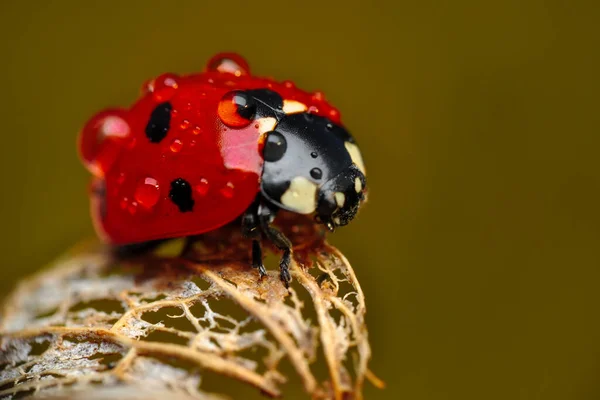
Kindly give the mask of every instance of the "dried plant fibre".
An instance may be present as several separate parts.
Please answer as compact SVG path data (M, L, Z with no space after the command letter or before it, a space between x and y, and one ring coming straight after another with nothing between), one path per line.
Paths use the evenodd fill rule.
M58 399L209 399L225 399L237 383L245 393L260 391L271 398L281 396L286 382L294 379L300 382L309 399L362 399L364 379L369 379L377 386L383 385L367 368L371 353L365 321L365 298L355 274L345 257L323 239L323 233L308 221L300 220L287 224L286 234L295 242L291 286L288 291L279 280L277 269L270 268L267 276L259 280L257 271L250 268L248 244L235 229L223 229L199 238L182 253L171 244L141 258L126 261L115 259L107 249L97 244L72 251L47 269L23 282L5 301L0 327L0 400L33 396Z

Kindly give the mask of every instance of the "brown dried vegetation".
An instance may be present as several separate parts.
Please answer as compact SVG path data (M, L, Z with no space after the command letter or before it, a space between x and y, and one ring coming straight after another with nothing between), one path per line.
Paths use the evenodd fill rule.
M365 299L354 272L343 255L324 241L322 232L305 220L293 220L286 232L295 244L292 268L293 282L288 292L278 278L278 271L271 267L267 276L260 280L256 271L248 267L249 244L240 237L237 229L223 229L198 239L183 257L173 256L175 242L141 259L125 262L113 259L105 249L97 245L71 252L45 271L25 281L6 299L0 326L0 399L10 399L36 395L90 399L123 398L223 399L240 382L254 386L267 396L281 396L284 382L298 377L308 397L323 399L362 398L365 377L377 385L382 385L369 371L367 364L371 354L365 322Z

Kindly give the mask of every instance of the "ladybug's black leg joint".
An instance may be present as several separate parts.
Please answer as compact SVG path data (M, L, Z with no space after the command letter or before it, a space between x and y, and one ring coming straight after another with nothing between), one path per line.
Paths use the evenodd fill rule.
M280 278L286 287L288 289L291 278L289 270L291 260L292 242L281 232L270 225L274 219L276 210L271 209L266 204L261 204L258 209L258 216L261 228L266 237L279 249L283 251L283 255L280 261Z
M246 237L252 239L252 267L257 268L261 278L266 275L266 270L263 263L263 257L261 245L260 243L261 233L259 226L257 214L257 207L253 205L242 217L242 234Z

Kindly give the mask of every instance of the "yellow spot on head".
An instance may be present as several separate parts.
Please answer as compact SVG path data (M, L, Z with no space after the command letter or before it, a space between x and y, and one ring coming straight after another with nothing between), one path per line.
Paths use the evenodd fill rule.
M283 103L283 110L285 114L290 114L299 113L303 112L307 110L307 106L304 104L298 101L292 100L284 100Z
M288 189L281 197L281 204L282 204L289 209L301 214L310 214L316 210L316 203L317 185L306 178L302 177L297 177L292 180Z
M352 160L359 170L366 176L366 172L363 160L360 152L357 145L354 144L347 141L346 140L345 145L345 146Z
M359 177L356 177L355 180L355 190L358 194L359 193L362 191L363 185L362 187L362 182Z
M345 200L345 194L341 192L335 192L334 195L336 203L338 206L338 207L342 208L344 206Z

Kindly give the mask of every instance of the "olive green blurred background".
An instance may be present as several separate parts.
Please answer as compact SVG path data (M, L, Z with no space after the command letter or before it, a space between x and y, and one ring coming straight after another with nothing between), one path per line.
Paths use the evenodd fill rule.
M292 80L308 90L322 89L341 110L343 118L361 145L368 169L370 201L355 222L331 238L348 255L359 275L368 299L368 318L374 353L372 369L389 383L386 391L368 390L368 399L600 399L600 256L599 65L600 37L598 1L403 1L339 2L231 1L149 1L47 2L40 1L4 2L0 6L0 114L2 119L0 268L0 293L5 294L19 278L36 270L76 242L93 235L86 196L87 175L75 153L75 134L88 117L105 106L131 104L143 80L166 71L184 73L201 70L212 53L225 50L244 53L256 73Z

